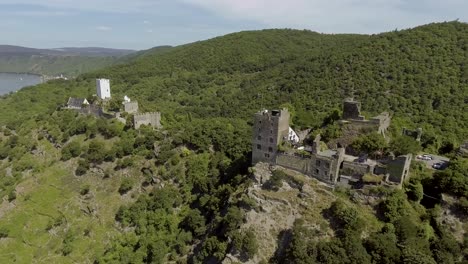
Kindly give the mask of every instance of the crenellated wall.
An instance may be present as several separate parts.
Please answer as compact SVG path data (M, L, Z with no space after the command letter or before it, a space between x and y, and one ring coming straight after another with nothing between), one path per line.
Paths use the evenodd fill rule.
M150 125L155 128L160 128L161 126L160 122L161 118L161 113L159 112L146 112L148 113L136 114L134 116L134 128L137 129L142 125Z

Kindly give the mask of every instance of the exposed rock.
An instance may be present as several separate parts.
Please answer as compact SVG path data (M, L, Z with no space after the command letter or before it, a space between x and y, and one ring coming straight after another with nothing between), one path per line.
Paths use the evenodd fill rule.
M268 261L276 256L283 254L286 247L290 239L290 231L293 227L295 220L305 217L304 213L310 215L310 210L313 207L320 211L325 201L325 207L328 207L334 197L329 195L316 180L306 176L301 175L298 177L303 177L305 183L300 186L290 186L287 180L283 181L282 187L277 191L264 190L261 183L265 183L271 176L273 169L282 169L291 177L290 172L280 167L274 166L264 163L258 163L253 169L253 176L256 183L246 191L247 196L255 200L257 205L256 208L246 212L244 224L240 228L241 232L249 229L254 231L258 245L258 252L254 257L246 261L241 258L238 253L233 250L226 257L222 263L226 264L237 263L258 263L262 261ZM310 184L311 182L318 187L316 191Z
M257 163L253 168L253 174L254 180L256 183L261 185L268 181L272 175L270 168L270 166L268 163L264 163L260 162L261 163Z

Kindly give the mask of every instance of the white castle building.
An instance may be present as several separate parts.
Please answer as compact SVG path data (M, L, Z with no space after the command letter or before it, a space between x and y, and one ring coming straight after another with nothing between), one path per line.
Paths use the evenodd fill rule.
M96 83L97 95L100 99L106 99L111 98L110 87L110 83L109 79L96 79Z

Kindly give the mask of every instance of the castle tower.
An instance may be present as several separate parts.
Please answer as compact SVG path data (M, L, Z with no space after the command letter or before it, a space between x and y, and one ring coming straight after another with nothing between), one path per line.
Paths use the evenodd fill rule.
M360 110L361 106L360 102L356 101L355 102L352 98L348 98L343 101L343 118L341 119L347 120L351 120L349 119L356 120L364 120L364 117L361 115Z
M105 99L111 98L110 87L110 83L109 79L96 79L96 83L97 95L100 99L104 100Z
M273 111L264 110L255 114L253 130L252 151L252 163L262 162L275 163L278 147L283 141L288 139L290 114L286 108L282 110L271 110Z

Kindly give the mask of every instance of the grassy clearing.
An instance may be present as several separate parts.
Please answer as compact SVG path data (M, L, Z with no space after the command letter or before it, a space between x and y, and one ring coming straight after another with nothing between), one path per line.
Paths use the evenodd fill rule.
M0 220L0 226L9 229L9 237L0 240L0 263L30 263L35 261L40 262L63 263L92 263L96 256L103 253L107 244L117 233L114 218L116 212L121 205L131 201L131 193L121 197L117 191L121 181L114 178L121 178L125 175L138 175L138 172L126 170L112 173L111 179L104 179L99 175L91 173L81 177L74 176L69 163L57 162L44 172L36 173L18 185L17 189L21 191L16 200L15 206L5 217ZM68 256L63 255L64 239L69 232L72 239L68 242L72 249ZM90 185L90 193L82 196L80 192L84 185ZM113 164L106 164L102 166L112 168ZM132 192L136 192L139 188L134 187ZM52 224L58 222L56 226Z

